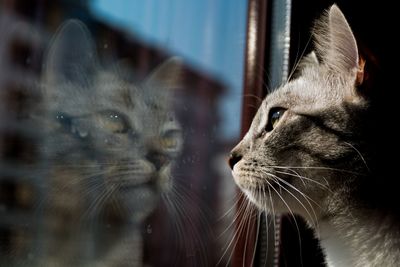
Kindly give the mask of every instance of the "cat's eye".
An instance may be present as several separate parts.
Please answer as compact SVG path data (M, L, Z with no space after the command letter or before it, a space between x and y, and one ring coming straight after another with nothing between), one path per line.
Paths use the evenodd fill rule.
M167 149L171 149L175 148L178 144L177 139L172 137L164 137L162 140L162 146Z
M269 112L269 116L268 123L266 129L267 132L272 131L277 125L284 113L285 113L286 109L282 108L272 108Z
M87 123L82 122L82 117L76 117L70 116L64 113L58 113L54 116L59 125L58 127L62 127L64 130L68 131L74 135L81 138L85 139L89 134L88 128L87 127Z
M57 113L55 116L56 121L60 124L60 126L64 127L66 129L70 129L71 127L72 121L71 117L66 114L62 113Z
M181 144L181 132L177 130L170 130L166 132L161 139L161 144L164 149L169 150L178 150Z
M107 111L99 114L98 118L103 128L113 133L123 134L128 132L130 128L129 125L128 121L124 115L118 112L114 111Z

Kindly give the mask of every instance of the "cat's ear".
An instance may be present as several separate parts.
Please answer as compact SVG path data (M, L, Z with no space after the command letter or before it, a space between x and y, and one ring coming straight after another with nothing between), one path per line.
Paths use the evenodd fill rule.
M354 71L354 72L360 68L359 61L358 49L356 41L351 29L345 17L339 8L335 4L328 10L327 14L317 21L314 33L315 35L315 41L316 51L323 63L333 70L340 73L349 73L349 71Z
M134 63L133 65L132 59L128 58L121 58L123 59L119 59L116 63L110 64L107 70L111 70L113 72L117 73L119 78L120 78L131 83L136 83L140 81L140 77L139 79L138 74L135 70Z
M309 53L309 54L302 58L302 59L299 65L301 66L299 67L304 66L319 65L319 61L315 52L316 51L313 51Z
M183 62L181 58L177 57L172 57L164 62L155 69L146 79L145 84L150 87L159 87L171 89L182 88L183 84Z
M80 87L85 87L89 81L91 74L95 69L97 65L97 59L96 50L87 27L81 22L79 20L71 19L64 23L57 32L51 41L49 49L44 61L44 74L43 78L45 83L59 85L67 82L70 83L75 84Z
M316 51L312 51L301 59L296 69L296 73L297 71L300 75L301 74L303 70L309 67L317 66L319 65L319 61L315 52Z

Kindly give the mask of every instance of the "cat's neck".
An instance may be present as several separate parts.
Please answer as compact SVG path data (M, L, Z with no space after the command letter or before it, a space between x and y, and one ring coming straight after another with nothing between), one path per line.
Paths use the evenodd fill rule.
M329 267L339 267L384 266L396 266L400 261L400 228L396 216L376 210L359 210L355 211L349 208L346 208L334 216L329 216L321 221L317 230L321 243L321 245L327 256L327 262Z
M338 235L337 230L333 227L331 223L327 221L322 221L319 225L317 232L323 250L326 256L326 262L329 267L346 266L352 266L351 262L352 257L351 256L350 249L345 240L342 236Z

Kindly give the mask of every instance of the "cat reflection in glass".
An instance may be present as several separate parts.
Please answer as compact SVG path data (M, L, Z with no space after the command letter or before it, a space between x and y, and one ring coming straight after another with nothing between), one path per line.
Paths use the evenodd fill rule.
M374 122L369 95L362 88L364 77L364 62L359 56L357 43L350 27L343 14L337 6L333 5L317 23L314 32L314 40L315 50L301 61L298 68L299 76L286 83L266 97L255 116L248 132L237 146L232 150L229 162L236 183L245 194L257 207L270 213L300 214L313 227L326 255L326 261L329 266L398 266L400 261L400 231L398 203L393 203L387 181L392 177L382 177L374 162L377 156L374 152L374 145L377 141L371 134L380 124L372 126Z
M171 89L177 88L182 63L174 57L160 65L143 81L136 81L134 73L124 61L105 67L101 66L90 34L85 25L78 20L69 20L61 27L53 39L44 62L44 69L41 81L42 102L32 116L35 124L39 126L43 141L40 149L46 160L46 178L47 193L42 200L42 205L45 216L44 252L38 261L38 266L142 266L142 243L139 225L154 210L162 193L168 190L171 185L170 179L172 164L182 148L182 133L181 128L173 113Z

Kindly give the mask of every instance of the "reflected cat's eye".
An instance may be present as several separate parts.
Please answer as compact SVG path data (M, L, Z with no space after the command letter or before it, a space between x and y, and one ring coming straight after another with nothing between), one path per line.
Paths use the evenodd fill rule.
M60 126L64 127L66 129L70 129L71 127L72 122L71 117L63 113L57 113L55 116L56 121L58 122Z
M117 112L113 111L108 111L106 112L102 112L98 117L103 127L107 130L114 133L127 133L130 128L125 116Z
M178 140L177 142L176 138L170 137L166 137L162 139L162 144L164 148L168 149L175 148L178 144Z
M162 147L165 149L170 150L172 149L173 150L178 148L180 144L180 140L181 138L180 133L181 135L180 131L176 130L168 130L163 136L161 140Z

